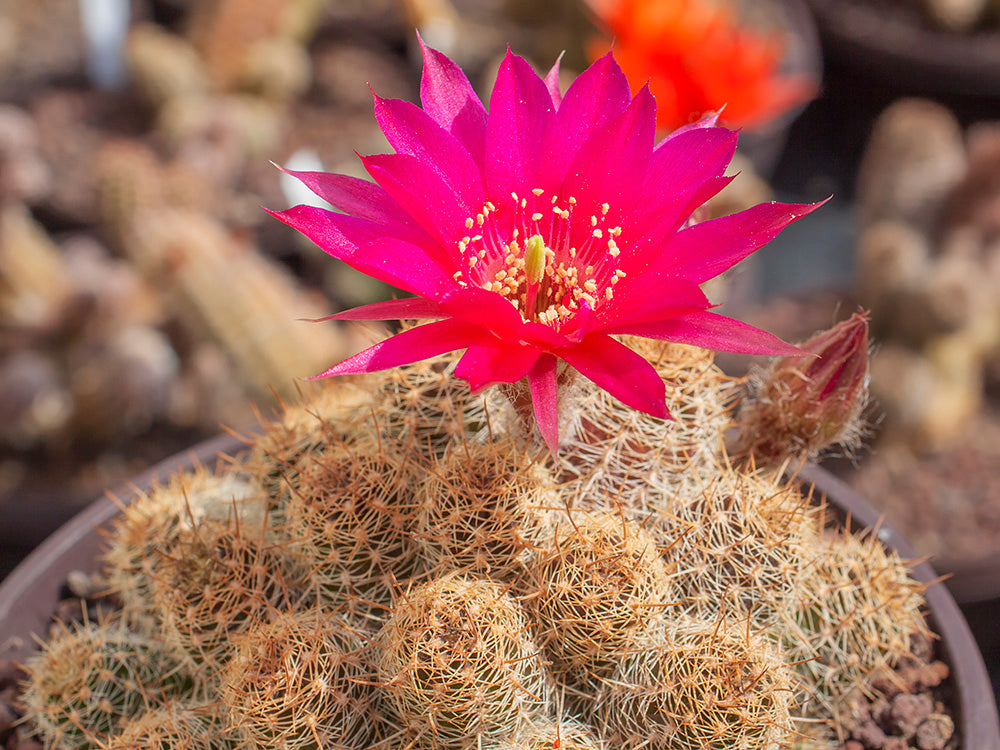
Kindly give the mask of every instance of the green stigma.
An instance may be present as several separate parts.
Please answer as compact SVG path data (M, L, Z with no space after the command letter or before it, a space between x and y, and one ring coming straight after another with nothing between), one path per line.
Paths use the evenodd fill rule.
M539 283L544 275L546 263L546 246L543 237L539 234L535 234L528 238L525 245L524 262L524 269L527 281L529 285L534 285Z

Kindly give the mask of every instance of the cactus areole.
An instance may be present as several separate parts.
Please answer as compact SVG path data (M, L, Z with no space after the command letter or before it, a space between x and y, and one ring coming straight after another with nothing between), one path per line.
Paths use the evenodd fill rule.
M581 74L562 96L558 86L558 64L543 78L509 50L500 67L487 111L462 71L445 56L423 45L422 106L375 96L375 117L396 153L361 157L374 183L334 173L292 173L342 213L301 205L272 215L309 237L331 256L415 296L366 305L330 317L343 320L434 320L395 335L328 369L317 377L382 370L464 348L456 373L474 392L493 384L526 381L539 431L552 452L558 452L558 362L563 362L629 406L656 417L668 418L663 381L647 361L613 336L628 334L725 351L755 354L792 354L798 350L767 333L714 312L700 285L736 264L817 206L766 203L726 217L695 223L691 214L732 180L724 174L736 147L737 133L717 126L714 115L680 129L655 144L656 104L647 87L632 97L626 77L609 52Z

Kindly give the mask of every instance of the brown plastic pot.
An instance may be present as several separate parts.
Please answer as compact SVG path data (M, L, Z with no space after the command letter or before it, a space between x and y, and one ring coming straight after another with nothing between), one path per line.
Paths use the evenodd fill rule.
M200 444L188 452L161 462L132 482L110 494L118 500L108 497L97 500L52 535L15 569L0 587L0 659L24 660L37 646L33 636L44 634L61 595L67 575L74 570L93 570L101 545L100 527L105 526L118 512L120 502L125 502L156 481L163 481L173 473L199 464L212 466L220 454L235 454L245 445L236 437L224 435ZM933 629L941 638L943 656L950 666L955 687L956 717L964 748L971 750L1000 750L1000 723L988 675L975 641L956 603L929 564L925 562L913 566L913 576L928 585L926 595ZM916 552L893 529L881 524L877 511L844 483L820 467L811 465L803 468L799 475L803 482L814 486L833 506L854 524L878 528L879 538L906 558L916 559Z

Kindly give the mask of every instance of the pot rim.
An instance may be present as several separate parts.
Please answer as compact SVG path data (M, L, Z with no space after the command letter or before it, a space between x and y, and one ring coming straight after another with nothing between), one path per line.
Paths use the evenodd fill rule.
M244 448L247 442L234 434L222 434L162 461L131 481L100 497L56 531L17 566L0 585L0 657L21 662L38 646L36 633L45 632L70 571L91 569L100 551L102 537L99 530L119 512L120 506L154 483L165 481L171 474L201 465L211 465ZM927 585L926 600L956 685L955 697L963 746L980 750L1000 750L1000 721L990 681L982 656L967 624L954 599L929 563L921 560L910 566L915 579ZM862 497L842 481L815 464L805 464L797 473L797 479L827 497L828 501L861 525L877 529L878 538L906 559L918 561L917 553L897 531L882 522L882 516Z

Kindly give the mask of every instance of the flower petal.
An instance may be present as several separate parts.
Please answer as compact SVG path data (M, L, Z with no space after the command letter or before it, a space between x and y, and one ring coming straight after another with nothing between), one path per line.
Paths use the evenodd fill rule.
M503 382L507 383L516 382L524 378L541 355L540 350L535 347L514 345L510 345L505 342L500 342L495 346L470 346L460 360L455 369L455 376L467 381L472 391L477 392L490 385Z
M609 336L598 334L588 336L577 346L558 352L558 356L600 387L630 407L659 418L669 418L665 400L665 386L663 380L649 362L629 348Z
M560 64L562 57L561 53L545 77L544 82L553 102L554 107L558 110L561 104L562 96L559 79L560 75Z
M455 290L443 296L438 300L442 309L450 316L470 321L477 321L501 338L510 341L520 343L529 343L547 348L566 347L572 342L565 336L546 325L534 322L525 322L511 303L500 294L477 287L468 287Z
M488 341L490 337L481 327L464 322L450 319L426 324L409 329L378 343L347 359L318 375L307 379L311 380L338 375L366 373L390 368L437 356L441 354Z
M491 97L486 135L486 175L487 191L493 200L507 200L512 192L526 192L538 186L540 173L545 165L542 158L548 132L555 119L555 109L548 88L524 59L514 55L508 50L499 70Z
M382 188L370 181L340 174L293 171L278 167L284 172L299 179L314 193L337 209L346 213L366 220L396 225L409 229L419 230L416 224Z
M627 218L625 227L634 238L654 234L650 239L656 244L683 223L694 208L692 199L707 181L723 175L735 152L738 133L722 128L700 128L663 140L652 155L642 188L643 199L639 201L631 218ZM696 204L701 205L712 193Z
M697 346L712 350L757 355L801 355L802 351L767 332L740 321L707 311L703 311L664 321L622 326L611 329L609 333L631 335Z
M615 288L615 296L598 310L598 316L603 328L659 321L710 308L711 303L698 285L684 278L673 276L661 277L655 285L648 285L641 276L625 276Z
M666 241L655 261L645 269L630 269L629 273L641 272L652 280L665 271L688 278L696 283L701 283L718 275L734 265L774 238L784 227L819 207L823 202L811 204L786 204L775 202L757 205L736 214L706 221L678 232Z
M632 210L639 194L652 152L655 134L655 103L647 88L643 88L621 114L598 128L579 150L569 167L562 189L563 196L575 196L579 202L577 211L598 216L601 204L609 204L608 222L619 223L627 212ZM590 227L578 223L585 235L589 235ZM574 237L575 241L582 242L585 237Z
M332 320L355 320L364 321L442 318L447 316L437 302L419 297L406 298L375 302L357 307L317 319L314 322Z
M461 194L472 204L481 205L484 201L482 177L478 166L464 145L423 111L411 103L396 99L384 99L376 96L374 110L376 119L390 145L399 153L415 157L429 169L434 170L452 189Z
M556 125L550 132L549 142L546 149L546 162L556 179L560 179L583 144L599 129L609 121L621 115L629 105L631 95L627 79L609 52L590 66L571 84L556 113Z
M466 76L457 65L443 54L426 46L417 35L423 55L424 65L420 88L421 101L425 112L460 141L478 164L484 164L487 116L485 109Z
M593 333L573 348L560 351L559 356L582 375L595 383L626 405L661 419L668 419L666 388L662 379L651 364L623 344L608 336Z
M536 422L541 435L553 456L557 456L559 447L558 430L558 397L557 360L552 354L543 354L536 361L527 374Z
M459 262L457 242L465 233L465 219L476 214L482 204L477 204L474 209L467 196L455 190L438 174L424 165L422 161L406 154L381 154L361 158L369 173L386 191L446 252L457 270Z
M327 253L365 274L412 293L433 298L458 286L452 276L437 259L430 257L424 249L404 240L385 235L371 222L309 206L297 206L283 211L268 211L271 215L305 235Z

